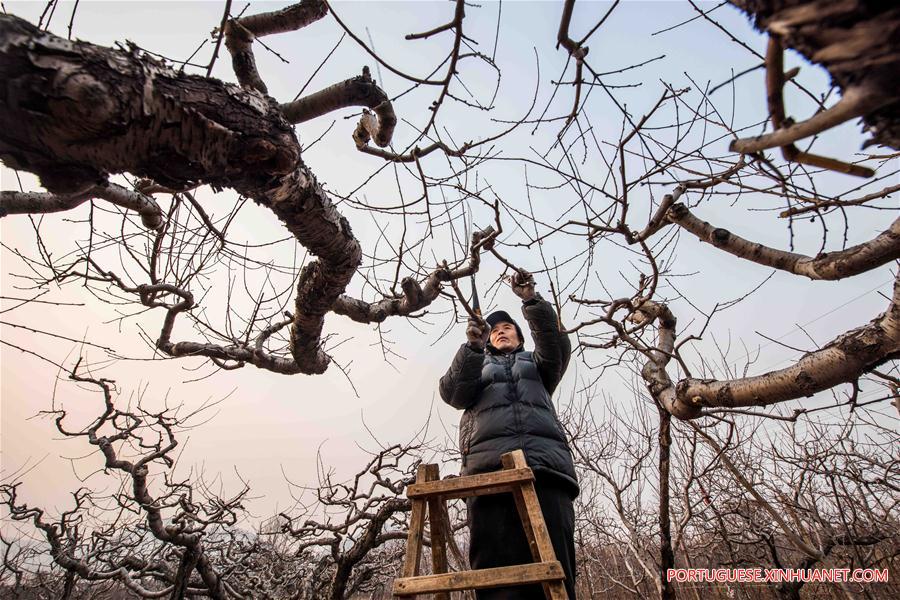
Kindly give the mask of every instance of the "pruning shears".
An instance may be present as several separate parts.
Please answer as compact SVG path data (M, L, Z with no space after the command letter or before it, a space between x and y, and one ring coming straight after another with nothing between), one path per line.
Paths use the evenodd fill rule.
M472 273L471 278L472 295L471 306L473 313L480 319L482 315L480 307L480 303L477 291L475 277L475 273ZM471 236L474 231L474 212L470 210L470 217L469 232Z

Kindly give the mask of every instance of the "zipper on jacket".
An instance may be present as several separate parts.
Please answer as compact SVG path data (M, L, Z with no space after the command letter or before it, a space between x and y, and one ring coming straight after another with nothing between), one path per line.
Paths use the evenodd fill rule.
M525 452L525 441L519 405L520 401L517 387L517 383L514 378L512 372L512 366L515 362L517 354L513 353L506 356L506 362L505 366L507 373L508 380L512 389L513 396L512 400L515 425L520 448Z

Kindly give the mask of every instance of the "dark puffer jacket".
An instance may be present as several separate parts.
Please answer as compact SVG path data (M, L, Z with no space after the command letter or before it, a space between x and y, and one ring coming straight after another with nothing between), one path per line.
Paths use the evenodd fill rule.
M462 456L462 474L467 475L501 469L501 454L520 448L524 450L527 461L538 477L553 477L562 482L574 499L579 490L570 449L554 408L551 397L568 365L571 347L567 336L559 332L555 311L551 305L536 295L535 299L523 304L523 311L535 343L534 352L525 351L522 346L508 354L500 353L489 345L486 351L480 352L465 344L460 348L447 372L440 380L440 394L444 401L456 408L465 410L460 422L460 449Z

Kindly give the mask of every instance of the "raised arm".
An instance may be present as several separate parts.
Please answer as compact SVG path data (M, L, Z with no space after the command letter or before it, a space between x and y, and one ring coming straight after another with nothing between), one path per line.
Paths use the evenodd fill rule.
M568 365L571 348L571 344L567 336L560 332L557 316L552 305L536 293L531 299L523 302L522 310L531 332L535 347L533 351L533 356L543 383L548 392L552 395L560 381Z
M533 356L543 383L548 392L552 395L567 368L571 351L571 343L567 336L560 332L558 319L553 306L534 291L534 280L528 272L519 272L510 280L512 291L523 300L522 311L529 326L535 345Z
M440 380L439 387L440 395L445 402L457 409L465 409L474 404L478 397L483 359L483 351L479 352L471 348L468 344L463 344L454 357L453 361L445 375Z
M440 395L445 402L457 409L466 409L477 401L480 390L480 380L484 357L484 349L486 329L486 324L482 321L469 320L466 332L468 342L459 348L446 374L440 379L439 386Z

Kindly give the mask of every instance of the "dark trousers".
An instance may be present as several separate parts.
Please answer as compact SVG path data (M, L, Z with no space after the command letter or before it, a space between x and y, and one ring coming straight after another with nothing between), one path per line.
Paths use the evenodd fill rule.
M470 529L470 541L469 556L472 569L481 569L534 562L512 494L505 493L497 495L478 496L467 499L468 521ZM575 600L575 574L574 513L572 500L566 490L552 480L536 482L535 487L557 560L561 563L566 576L565 586L570 599ZM478 590L476 594L478 600L544 600L545 596L541 584Z

